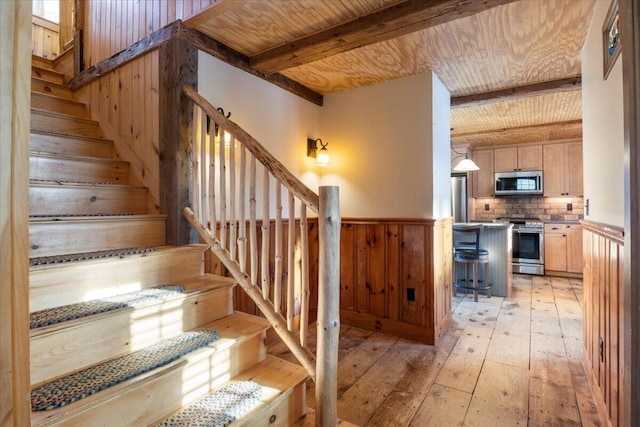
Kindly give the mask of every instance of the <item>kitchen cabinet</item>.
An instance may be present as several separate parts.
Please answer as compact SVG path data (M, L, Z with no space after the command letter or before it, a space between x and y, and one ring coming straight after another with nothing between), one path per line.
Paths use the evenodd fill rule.
M583 165L582 142L572 142L570 143L549 144L543 145L544 195L553 197L564 196L583 196Z
M582 243L582 229L579 224L545 223L544 248L545 272L553 272L582 274L583 266Z
M493 197L494 193L494 150L479 150L471 152L471 157L480 169L471 173L472 185L472 197L478 198L485 197Z
M542 145L531 145L533 146L513 147L494 149L494 166L495 172L525 171L530 170L542 170L543 164L543 152Z

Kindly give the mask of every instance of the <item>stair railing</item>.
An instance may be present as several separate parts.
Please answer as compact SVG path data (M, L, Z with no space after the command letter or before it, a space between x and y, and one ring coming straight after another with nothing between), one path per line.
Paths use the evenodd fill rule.
M275 331L316 383L316 425L337 425L337 357L339 330L339 249L340 216L337 187L320 187L320 196L309 189L248 133L226 117L191 87L185 85L184 92L194 103L193 133L191 150L192 168L192 208L184 208L185 216L270 323ZM318 301L316 358L307 346L310 289L308 209L318 215Z

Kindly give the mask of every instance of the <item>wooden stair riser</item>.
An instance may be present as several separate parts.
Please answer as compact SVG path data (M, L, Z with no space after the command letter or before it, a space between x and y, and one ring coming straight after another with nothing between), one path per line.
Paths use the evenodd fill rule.
M122 213L145 214L147 207L147 190L142 187L132 187L101 185L90 186L70 185L45 185L33 182L29 190L30 215L56 215Z
M54 112L41 111L32 109L31 116L31 131L47 132L93 138L100 138L105 137L98 122L88 119L75 118L70 116L60 115Z
M84 119L90 119L90 114L85 104L57 97L36 92L31 92L31 107L35 109L54 112L56 113L68 115Z
M288 427L292 425L304 415L306 411L306 384L302 382L281 395L279 399L272 404L263 412L258 416L254 416L241 425L248 427Z
M220 330L221 339L210 347L192 354L165 367L125 382L56 410L32 413L32 426L80 426L87 427L113 425L113 420L117 420L118 425L137 426L148 425L185 405L195 401L222 385L232 377L265 359L266 351L264 343L266 325L260 332L254 332L243 337L229 348L224 342L225 332Z
M147 287L160 284L175 283L188 278L204 274L204 245L189 245L176 248L167 248L140 255L132 255L121 258L116 257L69 263L64 263L31 267L29 279L30 289L29 303L31 312L68 304L87 301L94 298L112 293L124 293L133 291L140 287Z
M68 136L64 135L35 132L30 133L30 150L34 152L42 152L62 155L107 158L111 158L113 153L113 142L109 140Z
M41 56L33 55L32 56L31 60L32 66L53 70L53 61L49 59L40 57Z
M32 154L30 157L30 167L29 176L30 180L62 181L92 183L127 184L129 175L129 164L123 161L102 159L90 159Z
M64 84L64 75L54 70L46 68L36 66L32 66L32 77L35 77L44 80L59 84Z
M47 221L31 221L29 227L30 257L39 257L65 254L138 247L159 246L165 244L166 216L143 216L141 217L123 217L112 219L94 219Z
M70 100L74 99L73 98L73 92L66 86L55 83L50 82L37 78L31 78L31 91L56 96Z
M232 285L223 288L189 295L169 301L135 309L123 310L74 321L72 326L33 336L30 341L31 361L31 381L32 385L47 381L70 372L122 355L130 351L136 351L164 339L170 338L182 332L219 319L232 313Z

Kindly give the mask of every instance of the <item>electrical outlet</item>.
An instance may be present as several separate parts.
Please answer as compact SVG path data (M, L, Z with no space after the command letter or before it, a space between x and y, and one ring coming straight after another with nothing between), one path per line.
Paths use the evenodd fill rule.
M416 301L416 297L415 288L407 288L407 300L410 302L414 302Z
M588 216L589 216L589 212L590 204L589 199L586 199L584 206L585 211L585 215Z
M572 203L567 203L566 207L567 211L572 211Z
M602 337L600 337L599 340L599 354L600 360L603 364L604 362L604 342Z
M489 204L485 204L484 206L484 210L487 211L491 210L490 209L490 205Z

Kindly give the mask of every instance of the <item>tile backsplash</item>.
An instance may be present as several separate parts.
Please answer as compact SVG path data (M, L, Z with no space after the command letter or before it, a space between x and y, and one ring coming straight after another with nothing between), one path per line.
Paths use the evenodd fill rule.
M511 217L515 218L528 217L536 217L546 221L576 221L584 218L584 201L583 197L566 197L556 198L536 196L528 196L524 197L514 196L509 197L491 198L475 198L475 220L492 220L501 217ZM571 204L571 210L568 210L568 204Z

